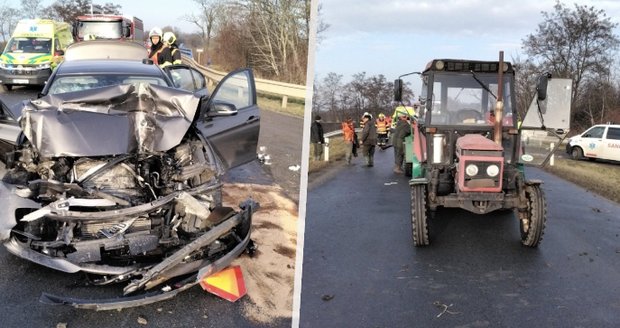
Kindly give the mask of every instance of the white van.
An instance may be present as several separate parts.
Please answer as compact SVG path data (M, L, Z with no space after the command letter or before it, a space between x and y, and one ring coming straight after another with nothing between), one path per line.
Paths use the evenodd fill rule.
M604 124L593 126L581 134L573 137L569 139L566 148L567 153L571 154L572 158L576 160L585 158L594 159L602 159L620 161L620 125Z

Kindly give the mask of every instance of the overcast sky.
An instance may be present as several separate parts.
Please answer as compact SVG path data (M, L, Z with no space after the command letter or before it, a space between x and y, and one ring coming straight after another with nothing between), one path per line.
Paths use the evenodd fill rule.
M103 5L108 2L121 5L124 14L135 16L141 19L144 23L145 30L150 30L153 26L163 27L168 25L177 27L186 32L198 31L194 25L183 20L181 17L189 13L197 11L199 7L193 0L175 0L171 1L153 0L148 1L126 0L93 0L93 3ZM10 4L15 8L20 8L21 4L20 0L0 0L0 4L4 2ZM46 7L55 2L54 0L42 0L42 6Z
M521 41L526 35L534 32L542 19L541 11L552 12L555 0L440 0L429 1L413 0L408 1L346 0L320 0L323 20L330 25L316 51L316 75L320 80L330 72L342 73L347 81L353 74L365 71L369 75L383 74L390 81L405 73L422 70L432 58L455 58L489 60L498 60L499 51L504 50L506 61L517 55L525 57L521 49ZM620 17L620 0L579 0L575 1L562 1L574 9L574 3L591 5L598 9L603 9L613 22L618 22ZM413 92L417 93L416 85Z

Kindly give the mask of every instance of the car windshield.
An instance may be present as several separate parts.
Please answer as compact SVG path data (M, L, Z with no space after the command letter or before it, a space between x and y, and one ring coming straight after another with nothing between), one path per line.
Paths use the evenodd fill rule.
M497 74L476 74L475 78L471 73L453 74L447 74L437 73L434 77L432 89L432 101L433 105L431 123L441 125L475 125L490 124L490 111L495 110L498 87ZM504 101L504 125L512 125L512 114L511 101ZM511 98L511 90L512 76L504 75L504 83L503 98L506 100Z
M121 28L121 22L119 21L114 22L96 21L90 22L80 22L78 29L78 37L83 40L86 35L91 35L98 39L119 39L122 37Z
M21 53L49 53L51 48L51 39L47 38L25 37L11 38L6 48L6 52Z
M65 76L57 77L52 83L47 94L59 94L109 86L123 84L129 84L146 83L156 85L167 86L166 82L162 77L131 75L77 75L73 76Z

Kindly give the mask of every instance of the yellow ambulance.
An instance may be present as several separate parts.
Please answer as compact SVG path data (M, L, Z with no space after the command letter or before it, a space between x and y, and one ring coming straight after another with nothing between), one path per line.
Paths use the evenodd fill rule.
M44 19L27 19L19 21L0 58L0 84L7 90L11 90L14 85L43 85L55 67L63 58L65 48L74 41L70 24Z

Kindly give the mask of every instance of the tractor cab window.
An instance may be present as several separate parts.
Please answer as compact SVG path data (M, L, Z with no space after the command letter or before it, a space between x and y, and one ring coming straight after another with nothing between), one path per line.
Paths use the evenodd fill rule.
M475 79L471 73L450 74L438 73L434 75L432 89L432 101L431 124L440 125L487 125L493 122L492 116L496 106L496 99L498 88L497 74L477 74ZM504 124L512 126L512 109L509 101L504 101L504 108L503 112ZM504 76L504 99L510 99L510 86L512 82L510 76Z

